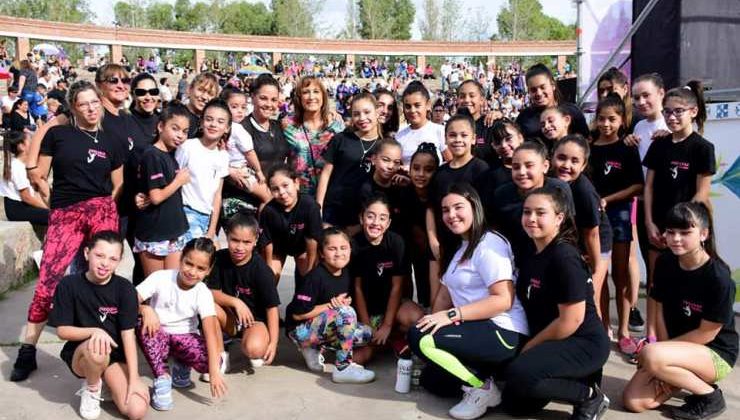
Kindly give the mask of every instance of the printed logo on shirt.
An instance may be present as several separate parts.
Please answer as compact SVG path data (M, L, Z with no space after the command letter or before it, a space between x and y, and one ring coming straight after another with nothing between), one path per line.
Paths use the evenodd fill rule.
M377 264L377 273L380 278L383 274L384 270L387 269L393 268L393 264L392 260L387 262L381 262Z
M362 169L368 174L371 172L372 168L372 164L370 160L364 160L361 165Z
M250 296L252 295L252 291L251 288L247 287L236 286L236 297L238 297L241 295Z
M127 139L128 143L128 150L131 151L133 149L134 145L134 141L132 137L128 137Z
M684 300L683 303L683 310L684 314L688 317L690 317L695 313L702 313L703 311L703 305Z
M622 167L621 162L615 161L607 161L606 163L605 161L604 175L608 175L611 172L612 168L617 169L617 170L622 169Z
M541 287L541 283L540 279L532 278L528 287L527 286L527 291L526 295L527 299L530 299L530 296L532 289L540 289Z
M671 166L670 170L672 178L676 179L678 175L678 171L681 170L685 171L689 170L689 163L687 162L675 161L671 161Z
M150 180L154 180L162 178L164 178L164 174L162 173L158 173L150 176Z
M301 300L307 302L311 302L312 300L312 298L310 296L301 294L297 294L296 297L296 299Z
M107 159L107 154L106 152L93 149L88 149L88 152L87 163L92 163L96 157L103 159Z
M289 227L290 234L293 235L302 230L305 228L305 224L303 223L296 223L294 224L290 224Z
M475 145L485 145L485 138L483 137L478 137L477 136Z
M102 324L103 323L104 323L109 315L114 315L118 314L118 308L116 307L99 307L98 312L99 310L99 318Z

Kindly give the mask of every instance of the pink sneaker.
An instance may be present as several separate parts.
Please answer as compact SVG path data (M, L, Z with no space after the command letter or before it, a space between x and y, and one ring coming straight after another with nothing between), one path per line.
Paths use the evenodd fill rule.
M620 352L626 355L630 356L636 353L637 349L637 345L635 341L630 337L623 337L618 340L618 345Z

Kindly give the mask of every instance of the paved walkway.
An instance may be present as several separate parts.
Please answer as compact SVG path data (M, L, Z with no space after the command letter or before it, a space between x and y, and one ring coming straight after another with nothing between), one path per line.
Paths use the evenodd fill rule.
M233 372L225 376L230 393L221 401L211 402L207 385L196 381L195 388L174 392L175 407L172 412L150 412L149 419L172 419L315 419L333 416L356 419L400 419L404 420L448 418L446 412L456 401L436 398L422 391L400 394L394 392L395 362L391 355L385 355L371 365L379 377L374 383L366 385L340 385L332 383L329 377L308 372L300 356L292 344L281 337L276 365L249 371L238 353L238 346L232 346ZM17 350L18 342L33 289L32 284L9 294L0 302L0 368L3 380L0 384L0 419L76 419L79 398L74 396L80 384L58 357L62 344L50 329L44 332L38 350L39 369L25 382L17 384L7 381ZM605 368L603 388L612 400L611 410L604 416L608 420L665 418L659 411L637 415L626 413L620 406L620 392L635 369L613 352ZM736 371L721 383L729 408L719 419L727 420L740 418L740 374ZM568 419L570 407L551 403L536 419ZM286 278L281 282L280 293L284 308L292 292L292 279ZM112 403L104 402L102 419L119 418ZM140 355L140 369L145 381L151 383L151 373ZM490 411L486 419L503 419L508 417ZM130 271L130 262L118 272L126 276ZM669 404L677 405L682 402L675 398ZM292 267L287 267L286 272L292 272Z

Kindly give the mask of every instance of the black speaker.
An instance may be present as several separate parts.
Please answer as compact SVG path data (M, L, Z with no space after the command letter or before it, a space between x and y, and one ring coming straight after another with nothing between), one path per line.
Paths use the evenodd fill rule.
M667 88L683 85L692 78L702 80L707 87L714 89L740 89L740 8L740 0L660 0L632 38L632 78L646 73L657 72L662 75ZM633 19L637 18L650 0L633 0Z

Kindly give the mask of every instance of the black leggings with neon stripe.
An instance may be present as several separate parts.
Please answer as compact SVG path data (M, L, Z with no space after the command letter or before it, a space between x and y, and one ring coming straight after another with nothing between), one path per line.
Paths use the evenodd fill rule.
M504 329L498 326L491 320L462 322L458 325L450 325L442 328L433 335L422 333L418 328L412 328L408 334L408 342L413 352L420 357L444 370L461 381L471 386L480 386L486 379L494 374L501 366L514 358L520 346L524 341L524 336L516 332Z

